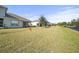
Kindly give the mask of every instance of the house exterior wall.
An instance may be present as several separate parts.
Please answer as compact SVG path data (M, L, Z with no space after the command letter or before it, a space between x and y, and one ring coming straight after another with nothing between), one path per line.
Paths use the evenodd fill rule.
M38 23L40 22L31 22L31 26L38 26Z
M6 9L4 8L0 8L0 18L4 18L5 16Z
M0 19L2 19L3 20L0 25L1 28L5 28L3 27L8 28L20 28L27 27L28 26L26 21L20 20L14 17L6 16L7 12L7 8L1 7L0 8ZM25 21L26 24L24 24ZM14 23L14 24L13 25L13 23ZM26 25L27 25L27 26L26 27Z
M19 28L23 27L23 21L21 21L15 18L5 17L4 20L4 27L7 28ZM12 25L12 22L18 22L17 25Z

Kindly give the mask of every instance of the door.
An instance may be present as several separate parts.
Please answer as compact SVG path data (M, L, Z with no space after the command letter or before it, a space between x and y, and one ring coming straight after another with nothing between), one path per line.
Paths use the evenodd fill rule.
M0 27L3 27L3 18L0 18Z

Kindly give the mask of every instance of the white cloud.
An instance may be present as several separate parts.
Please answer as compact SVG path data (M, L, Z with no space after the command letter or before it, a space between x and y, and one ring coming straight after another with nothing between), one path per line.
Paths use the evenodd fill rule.
M79 18L79 8L70 8L70 7L64 11L51 15L48 15L46 16L50 22L56 23L66 21L66 22L70 21L75 18Z
M35 15L29 14L22 14L19 16L25 17L27 19L32 20L30 21L36 20L40 17L37 15L33 16Z
M79 18L79 8L69 7L66 7L62 8L64 11L59 12L55 14L51 13L53 14L45 15L48 21L53 23L64 22L64 21L68 22L72 20L73 19ZM23 14L20 15L32 21L32 20L36 20L41 16L39 15L27 14L23 15L25 14L21 15Z
M67 22L71 21L72 19L79 18L79 8L67 7L63 8L65 10L60 12L59 12L55 14L51 13L53 14L47 15L46 14L46 18L48 19L48 21L55 23L62 22L66 21ZM25 17L31 20L37 20L40 16L41 15L37 15L35 16L31 14L26 14L22 16Z

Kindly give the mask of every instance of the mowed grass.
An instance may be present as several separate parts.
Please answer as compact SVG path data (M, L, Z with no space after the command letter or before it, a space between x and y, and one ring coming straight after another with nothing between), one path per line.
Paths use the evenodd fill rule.
M50 53L55 52L79 52L79 32L72 30L71 29L57 26L53 26L49 28L32 28L32 31L29 30L29 28L13 29L1 29L0 32L0 52L7 52L11 53L14 52L12 53L18 52L19 54L19 52L23 53L23 52L27 53L25 52L33 53L33 52L37 53L40 52L38 53L52 52Z

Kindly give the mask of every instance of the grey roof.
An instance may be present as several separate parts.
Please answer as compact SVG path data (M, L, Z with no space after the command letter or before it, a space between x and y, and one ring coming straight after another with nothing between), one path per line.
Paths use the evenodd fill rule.
M8 9L8 8L2 5L0 5L0 8L3 8Z
M28 21L29 22L31 21L27 19L17 15L12 13L6 13L6 17L17 18L17 20L24 21ZM3 8L8 9L8 8L2 5L0 5L0 8Z
M21 21L26 21L30 22L31 21L27 19L17 15L12 13L6 13L6 17L8 17L15 18Z

